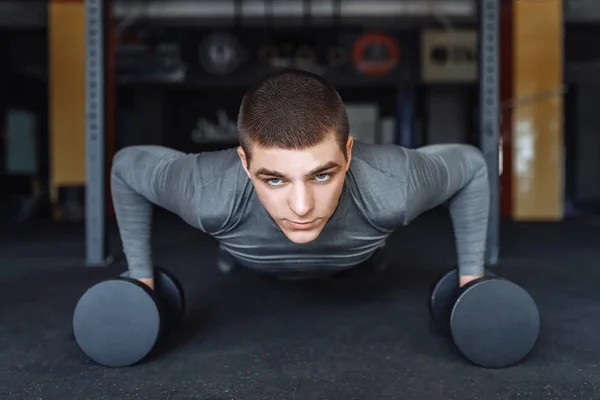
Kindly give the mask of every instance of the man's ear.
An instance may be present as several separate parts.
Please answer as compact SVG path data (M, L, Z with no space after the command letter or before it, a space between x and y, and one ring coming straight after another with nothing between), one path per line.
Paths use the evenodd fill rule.
M238 157L239 155L241 163L249 178L250 178L250 173L248 169L248 164L246 155L244 151L241 146L238 146L237 149Z
M346 169L346 173L348 170L351 162L352 156L352 150L354 141L352 136L349 136L346 145L346 152L347 158Z

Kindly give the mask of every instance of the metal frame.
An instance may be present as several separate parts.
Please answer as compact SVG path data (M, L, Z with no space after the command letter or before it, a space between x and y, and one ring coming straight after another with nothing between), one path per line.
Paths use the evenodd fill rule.
M105 37L105 0L85 0L86 30L86 139L86 159L85 240L86 244L85 255L87 266L105 266L107 262L106 217L105 190L105 98L104 94L105 88L104 80L105 66L104 47Z
M490 190L490 210L486 248L486 264L491 265L497 265L499 256L500 208L499 150L500 142L500 106L499 89L500 67L499 56L500 4L500 0L481 0L480 4L479 35L480 85L480 146L485 158L489 174Z
M105 266L108 260L106 229L105 179L105 159L104 88L105 58L104 50L105 0L85 0L86 22L86 177L86 265L91 266ZM491 265L497 264L499 255L499 232L500 228L499 189L500 102L499 97L499 44L500 0L481 0L479 7L480 99L480 147L485 157L489 173L491 202L486 249L486 264Z

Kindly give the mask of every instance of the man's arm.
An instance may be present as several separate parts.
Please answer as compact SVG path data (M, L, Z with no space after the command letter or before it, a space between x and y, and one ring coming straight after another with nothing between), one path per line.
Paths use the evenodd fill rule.
M127 260L130 276L150 284L153 277L153 266L151 248L151 229L153 204L164 208L180 216L189 223L199 228L200 221L197 216L198 205L193 202L195 191L201 189L194 184L197 173L197 161L195 155L187 155L178 151L158 146L132 146L121 150L114 156L111 172L111 191L116 217L125 255Z
M459 273L461 280L461 286L471 280L484 275L485 269L484 262L490 201L488 172L484 157L478 149L468 144L430 145L409 153L407 165L408 173L408 191L406 224L422 213L449 200L451 217L455 234Z

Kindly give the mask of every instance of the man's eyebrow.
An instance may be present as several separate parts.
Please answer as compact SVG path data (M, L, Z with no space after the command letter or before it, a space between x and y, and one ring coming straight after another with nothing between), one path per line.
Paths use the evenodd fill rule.
M339 164L333 161L331 161L310 171L307 175L308 176L314 176L326 171L340 166Z
M275 170L271 170L264 168L260 168L256 173L256 175L265 175L280 178L285 178L285 176L284 174L280 172Z
M340 167L340 165L334 161L330 161L325 164L318 167L310 171L306 176L312 176L317 175L325 171L335 168ZM286 175L280 172L275 170L271 170L264 168L260 168L256 173L256 175L261 175L270 176L278 178L286 178Z

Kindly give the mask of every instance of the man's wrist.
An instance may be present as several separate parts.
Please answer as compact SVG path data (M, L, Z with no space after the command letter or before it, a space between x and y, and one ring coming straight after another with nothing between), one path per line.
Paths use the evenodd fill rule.
M462 287L470 282L481 278L485 276L482 274L480 275L461 275L459 278L459 286Z
M152 289L154 289L154 279L152 278L138 278L137 280L143 283L147 286Z

